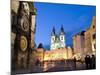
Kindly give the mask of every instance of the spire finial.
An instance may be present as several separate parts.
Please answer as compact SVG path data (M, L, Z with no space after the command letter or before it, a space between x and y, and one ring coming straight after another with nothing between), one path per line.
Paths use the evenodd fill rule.
M52 30L51 35L55 35L56 34L54 25Z
M55 26L53 26L53 29L52 31L55 35Z
M62 24L61 27L61 32L64 32L64 29Z

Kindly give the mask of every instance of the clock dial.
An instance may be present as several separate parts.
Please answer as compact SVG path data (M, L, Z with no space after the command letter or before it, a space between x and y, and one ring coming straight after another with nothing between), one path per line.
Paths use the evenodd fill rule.
M26 20L23 24L23 27L22 27L24 31L28 31L29 29L29 25Z
M21 36L20 43L20 47L22 51L25 51L27 48L27 40L25 36Z
M25 17L27 16L23 16L21 20L21 26L22 30L27 31L29 30L29 23L27 18Z

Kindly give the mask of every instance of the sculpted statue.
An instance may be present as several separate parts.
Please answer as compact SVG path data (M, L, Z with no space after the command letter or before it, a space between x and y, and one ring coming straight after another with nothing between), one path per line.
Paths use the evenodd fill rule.
M23 30L27 32L28 30L29 32L29 22L30 24L29 19L29 14L30 16L29 8L29 4L26 2L21 2L20 5L18 13L19 14L18 19L18 25L20 25L22 29Z

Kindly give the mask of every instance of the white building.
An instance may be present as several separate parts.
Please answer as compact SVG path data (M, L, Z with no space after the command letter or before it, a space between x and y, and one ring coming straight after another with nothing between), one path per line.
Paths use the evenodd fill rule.
M61 27L61 31L59 35L59 36L56 34L54 26L51 34L51 45L50 49L52 50L56 49L65 48L65 34L63 26Z

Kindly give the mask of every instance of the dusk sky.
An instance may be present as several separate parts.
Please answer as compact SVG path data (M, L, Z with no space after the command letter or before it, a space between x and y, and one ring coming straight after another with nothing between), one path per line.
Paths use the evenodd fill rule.
M43 43L44 47L48 49L50 47L51 35L52 29L54 25L55 27L56 33L59 34L60 32L61 25L63 25L66 35L66 46L72 46L73 42L72 44L73 39L72 41L72 36L73 36L79 32L83 31L84 30L85 30L90 27L92 20L93 16L96 16L96 7L94 6L89 6L79 5L63 4L50 3L34 2L34 5L37 10L36 21L36 29L35 40L37 47L39 43Z

